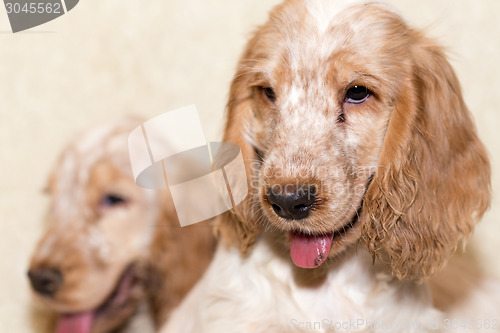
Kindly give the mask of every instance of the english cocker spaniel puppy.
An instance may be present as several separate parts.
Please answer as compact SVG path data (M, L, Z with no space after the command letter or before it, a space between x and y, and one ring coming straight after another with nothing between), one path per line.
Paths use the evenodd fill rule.
M487 155L461 94L459 82L441 47L421 32L409 26L394 9L382 3L338 0L288 0L274 9L266 23L258 29L247 44L231 86L224 139L240 145L246 164L250 195L234 210L218 218L218 229L222 240L211 267L161 332L422 332L453 331L451 320L479 320L467 323L469 332L487 325L492 329L499 318L480 313L481 317L456 318L437 309L426 279L441 270L461 241L465 240L490 204L490 167Z
M146 332L152 325L137 325L138 321L130 321L140 303L149 302L157 326L164 323L172 309L177 305L206 269L215 249L215 243L210 226L203 224L180 228L169 192L142 189L135 184L130 165L128 150L128 134L141 123L133 118L124 118L94 128L80 136L65 149L50 177L48 191L51 201L48 217L48 227L32 256L28 274L36 298L44 307L60 314L55 329L57 333L95 333L108 332L121 327L133 332Z

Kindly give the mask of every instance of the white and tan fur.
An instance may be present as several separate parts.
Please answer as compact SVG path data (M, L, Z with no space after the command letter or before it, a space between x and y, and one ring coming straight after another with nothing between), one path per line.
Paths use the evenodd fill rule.
M157 325L164 323L170 312L179 302L207 267L213 253L214 239L210 226L205 224L184 228L180 227L170 195L166 190L150 190L141 188L134 183L128 151L128 134L141 123L139 119L125 117L95 127L79 136L65 149L51 175L47 190L51 200L47 218L48 226L32 257L29 269L31 274L47 268L59 269L63 277L63 283L53 295L48 296L35 292L35 298L46 308L61 314L73 314L100 308L92 327L92 333L107 332L124 325L135 312L138 304L144 301L150 303L153 319ZM115 290L124 278L131 279L132 283L114 297ZM110 202L110 196L115 197L116 202ZM185 253L199 253L189 257Z
M218 219L218 229L222 239L211 267L161 332L292 332L297 331L338 332L448 332L445 319L471 319L498 320L499 285L487 281L465 284L433 284L434 297L429 286L429 278L441 270L460 243L464 241L489 205L490 197L490 170L488 158L461 95L459 83L441 48L420 32L408 26L393 8L376 2L329 0L289 0L273 9L268 22L258 29L247 45L231 87L224 140L240 145L247 165L249 195L244 203ZM318 188L318 197L308 218L295 220L279 217L267 197L271 186L292 184L312 184ZM307 235L333 234L333 243L324 263L313 269L298 268L290 259L291 232ZM346 97L353 86L365 86L372 92L362 101L356 104ZM470 297L481 301L453 305L453 294L467 284Z

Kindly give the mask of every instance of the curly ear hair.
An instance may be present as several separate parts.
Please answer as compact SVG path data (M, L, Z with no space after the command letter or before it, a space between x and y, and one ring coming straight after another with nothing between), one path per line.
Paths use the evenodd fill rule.
M256 179L256 169L253 163L257 161L256 151L244 137L245 128L252 122L253 112L252 112L250 100L252 92L249 86L247 70L243 64L245 59L247 59L255 43L258 34L256 34L253 39L249 42L242 58L239 63L238 70L232 82L227 107L227 117L223 141L237 144L241 149L246 171L247 178L251 183L253 179ZM257 220L259 216L257 198L255 191L259 191L257 186L249 186L248 195L244 200L231 211L225 213L218 217L215 223L217 233L226 244L238 246L242 253L246 253L252 246L261 230L261 227Z
M418 33L413 31L413 74L397 101L389 123L381 152L378 169L366 194L363 208L364 220L363 234L370 250L376 255L388 258L395 276L399 278L420 279L433 274L445 264L447 259L456 249L459 242L466 239L490 204L490 166L485 148L478 138L472 118L463 100L458 80L442 49Z

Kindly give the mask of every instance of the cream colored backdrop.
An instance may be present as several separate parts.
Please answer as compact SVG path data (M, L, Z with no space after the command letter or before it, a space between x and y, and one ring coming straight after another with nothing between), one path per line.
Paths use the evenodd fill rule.
M47 202L42 193L47 174L63 146L76 133L104 120L128 113L134 113L149 117L189 104L197 104L208 139L220 139L223 112L230 81L245 40L254 26L264 21L270 8L279 1L273 0L188 0L184 1L162 0L82 0L71 12L53 21L23 33L11 34L5 9L0 7L0 256L0 332L41 332L41 326L29 324L29 291L25 272L29 256L42 230L44 212ZM500 24L497 17L500 7L499 0L392 0L406 18L416 26L425 27L444 44L449 47L451 58L463 85L466 100L476 119L480 134L489 149L494 168L493 191L500 192L500 110L499 106L500 72L498 61L500 54ZM500 202L496 195L491 209L476 231L469 248L480 258L481 265L491 273L500 277Z

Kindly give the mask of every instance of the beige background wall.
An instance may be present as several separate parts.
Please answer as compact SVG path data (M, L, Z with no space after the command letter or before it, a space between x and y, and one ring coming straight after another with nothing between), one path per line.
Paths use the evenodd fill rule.
M54 21L24 33L11 34L4 8L0 7L0 304L0 331L21 333L39 331L28 328L29 295L25 275L28 258L42 229L43 212L47 203L41 191L50 168L65 143L76 133L103 120L127 113L135 113L150 117L187 104L197 104L208 139L219 139L222 125L222 114L232 73L246 37L255 25L264 21L268 10L277 0L188 0L184 1L162 0L82 0L74 10ZM411 23L426 28L449 48L452 61L462 82L466 99L476 119L480 134L489 149L494 167L493 190L500 193L500 109L498 102L500 87L500 24L497 17L500 7L499 0L392 0ZM500 201L496 194L492 207L473 237L470 248L480 259L481 265L491 273L500 276Z

